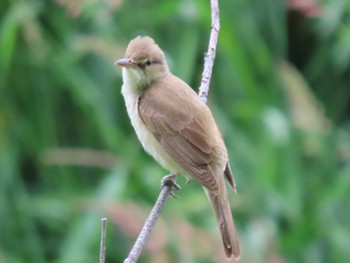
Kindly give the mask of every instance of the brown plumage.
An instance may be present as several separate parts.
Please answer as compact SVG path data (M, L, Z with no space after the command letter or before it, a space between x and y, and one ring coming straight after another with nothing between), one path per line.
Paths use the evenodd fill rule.
M173 75L169 70L163 53L150 37L139 37L131 41L126 52L126 58L115 62L123 67L123 77L124 83L122 89L130 119L141 142L146 151L152 155L159 163L172 172L181 173L187 173L204 187L211 202L221 234L226 256L230 259L233 255L237 260L240 256L240 248L226 192L225 179L235 191L235 184L229 164L228 155L223 139L209 108L200 100L198 96L185 82Z

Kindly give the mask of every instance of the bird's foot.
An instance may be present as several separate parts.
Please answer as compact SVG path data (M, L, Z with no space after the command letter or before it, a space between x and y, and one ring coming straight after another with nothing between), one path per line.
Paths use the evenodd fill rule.
M161 181L161 188L164 188L165 186L169 186L171 189L170 195L175 198L180 198L172 191L173 189L177 190L181 190L181 188L176 182L177 175L176 173L172 173L168 175L163 177Z

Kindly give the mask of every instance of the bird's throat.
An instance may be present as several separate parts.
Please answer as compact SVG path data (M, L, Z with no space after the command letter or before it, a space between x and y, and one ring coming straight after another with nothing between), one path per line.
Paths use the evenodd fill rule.
M123 68L123 72L122 70L124 84L127 84L128 87L133 90L140 92L146 89L152 84L153 80L152 78L140 70L139 69L129 68Z

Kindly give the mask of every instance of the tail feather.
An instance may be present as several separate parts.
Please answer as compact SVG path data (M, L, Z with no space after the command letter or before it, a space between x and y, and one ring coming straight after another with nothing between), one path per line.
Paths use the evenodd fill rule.
M236 261L238 261L240 257L240 247L237 234L234 223L229 204L227 198L226 190L227 189L223 188L224 193L220 194L215 194L208 191L208 195L213 207L217 222L221 235L224 248L227 258L232 258L233 255Z
M235 192L237 192L236 188L236 184L233 178L232 172L230 166L228 162L227 161L224 172L225 177L228 182L230 186L234 191Z

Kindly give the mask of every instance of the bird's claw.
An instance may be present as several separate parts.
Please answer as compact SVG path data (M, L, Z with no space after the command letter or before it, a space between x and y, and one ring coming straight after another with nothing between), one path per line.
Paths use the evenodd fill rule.
M181 198L172 191L170 192L170 196L176 199L177 199Z
M181 188L176 182L177 174L173 173L172 173L168 175L163 177L161 181L161 188L164 188L165 186L169 186L171 190L170 195L171 196L175 198L179 198L179 196L178 196L172 191L173 189L177 190L181 190Z

